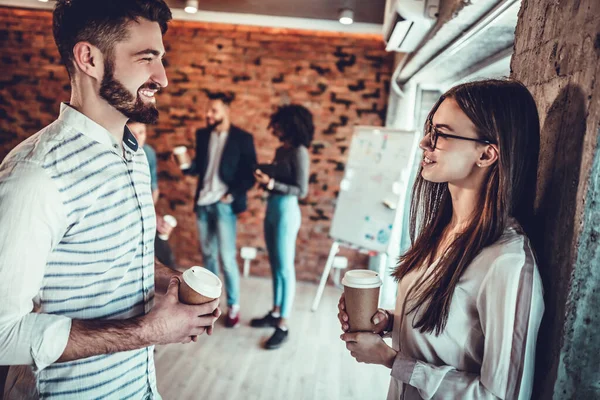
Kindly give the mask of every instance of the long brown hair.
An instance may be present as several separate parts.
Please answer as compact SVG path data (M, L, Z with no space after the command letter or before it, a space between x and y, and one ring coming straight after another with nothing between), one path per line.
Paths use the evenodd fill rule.
M539 149L539 119L535 101L525 86L516 80L485 80L458 85L451 89L440 98L429 113L427 121L431 121L440 104L447 98L453 98L462 110L473 123L480 138L496 143L499 150L498 161L492 166L482 187L478 206L465 230L456 236L437 264L431 276L417 284L409 294L407 315L414 312L413 326L423 332L440 334L446 325L454 290L463 272L483 248L492 244L499 239L508 224L509 217L514 217L528 232L533 208ZM438 250L439 241L452 216L452 203L447 183L435 183L424 180L419 169L412 195L410 213L410 226L411 248L403 255L393 275L398 281L413 270L425 267L433 262L433 256Z

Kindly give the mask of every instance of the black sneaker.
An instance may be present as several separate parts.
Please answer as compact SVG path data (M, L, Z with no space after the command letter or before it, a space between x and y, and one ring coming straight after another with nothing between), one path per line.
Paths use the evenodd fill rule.
M264 327L275 327L279 324L280 318L276 317L273 316L271 312L269 312L265 317L261 318L255 318L251 320L250 325L253 327L261 328Z
M287 341L289 332L289 330L284 330L278 327L276 327L276 329L273 335L269 338L265 344L265 348L270 350L271 349L276 349L280 347L283 343Z

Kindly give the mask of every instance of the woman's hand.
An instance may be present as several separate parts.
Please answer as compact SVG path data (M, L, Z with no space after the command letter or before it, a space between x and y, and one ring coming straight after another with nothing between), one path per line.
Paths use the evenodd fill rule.
M254 173L254 176L258 183L263 185L267 185L271 179L272 178L268 175L264 173L259 169L256 169Z
M383 365L391 369L397 354L395 350L386 344L381 337L377 334L365 332L358 332L356 333L345 333L341 335L341 339L346 343L346 347L350 352L351 356L355 358L359 363L378 364Z
M342 330L346 333L349 329L349 326L348 322L349 320L348 315L345 310L345 298L344 293L342 293L338 305L338 318L340 322Z
M158 215L156 216L157 222L157 232L162 235L166 235L169 236L173 230L173 226L168 223L164 220L163 216Z
M372 317L372 321L374 325L373 333L380 334L390 329L389 326L390 322L389 313L382 309L378 309L374 316ZM349 330L349 320L348 315L346 312L345 297L343 292L338 303L338 311L339 309L338 317L343 331L346 332Z

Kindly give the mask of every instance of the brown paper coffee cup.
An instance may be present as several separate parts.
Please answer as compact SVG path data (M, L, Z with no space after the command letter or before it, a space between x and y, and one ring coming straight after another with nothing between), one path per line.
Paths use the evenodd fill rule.
M213 298L207 297L197 292L193 289L184 281L180 284L179 293L179 300L183 303L193 305L199 305L207 303L215 299Z
M348 323L350 332L359 332L361 331L372 332L375 327L371 320L377 311L378 307L380 288L382 283L377 272L366 270L353 270L346 272L342 281L344 288L346 311L348 315L349 319Z
M179 300L183 303L193 305L198 305L206 303L220 297L222 289L222 284L219 278L214 274L205 268L197 266L194 266L184 272L182 276L182 281L179 288Z

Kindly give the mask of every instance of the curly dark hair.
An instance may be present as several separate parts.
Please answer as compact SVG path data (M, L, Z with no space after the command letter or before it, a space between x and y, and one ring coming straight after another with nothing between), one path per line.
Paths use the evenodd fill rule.
M159 23L163 36L167 29L167 24L172 18L171 12L164 0L57 0L53 15L53 32L55 41L63 63L72 78L74 71L73 47L79 42L86 41L99 48L107 58L111 59L115 43L122 41L127 38L127 24L140 18Z
M268 127L280 130L282 134L281 140L290 143L295 147L304 146L309 147L313 139L314 133L313 115L308 109L300 105L291 104L278 107L278 109L270 116L270 122Z

